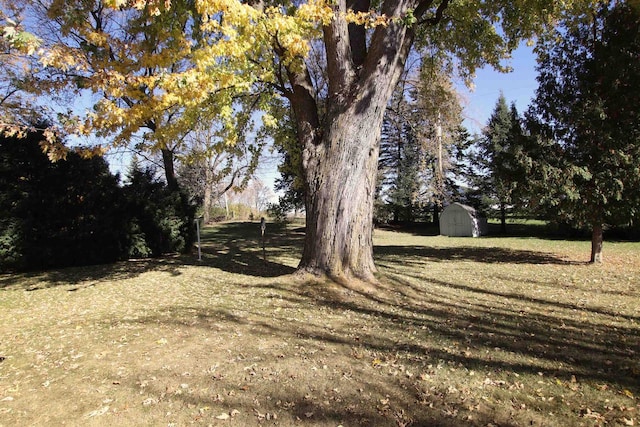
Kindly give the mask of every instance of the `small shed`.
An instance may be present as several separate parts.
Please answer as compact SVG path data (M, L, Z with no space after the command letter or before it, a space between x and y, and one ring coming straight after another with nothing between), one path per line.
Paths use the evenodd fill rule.
M440 225L440 234L445 236L456 237L479 237L480 235L487 234L487 220L479 215L474 208L460 203L453 203L445 208L442 212L439 219Z

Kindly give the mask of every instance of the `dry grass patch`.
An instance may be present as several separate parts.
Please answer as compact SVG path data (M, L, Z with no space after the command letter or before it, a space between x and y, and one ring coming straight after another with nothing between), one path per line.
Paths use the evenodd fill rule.
M299 254L302 230L294 228L270 229L266 263L257 240L257 225L227 224L206 230L203 262L181 257L27 275L0 276L0 425L218 425L419 426L638 425L640 384L640 244L606 244L604 267L581 263L588 255L588 243L526 239L455 239L376 231L376 253L382 283L376 293L359 292L322 281L298 279L292 276Z

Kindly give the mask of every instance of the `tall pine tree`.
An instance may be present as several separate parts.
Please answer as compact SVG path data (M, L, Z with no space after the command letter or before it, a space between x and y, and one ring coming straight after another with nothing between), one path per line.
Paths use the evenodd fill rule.
M502 233L506 233L506 217L516 201L516 191L524 177L519 167L517 157L521 150L522 130L520 124L520 118L514 103L509 108L505 96L501 94L482 134L477 140L477 150L472 159L476 173L473 183L479 193L484 195L491 209L497 209Z
M555 208L561 218L576 226L586 226L592 230L591 262L602 262L603 231L606 225L627 225L638 218L640 202L640 106L640 2L636 0L599 5L599 9L592 13L572 17L563 21L555 37L543 39L538 47L539 59L539 88L530 114L537 119L532 128L536 133L538 144L548 147L547 154L538 159L543 195L540 199Z

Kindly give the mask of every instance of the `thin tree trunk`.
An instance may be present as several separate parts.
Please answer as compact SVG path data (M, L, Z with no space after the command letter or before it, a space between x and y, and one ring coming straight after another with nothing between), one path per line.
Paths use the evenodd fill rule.
M592 230L591 251L591 256L590 263L603 263L602 249L603 251L603 227L601 224L597 224L593 226Z
M161 150L162 155L164 170L168 188L173 191L177 191L179 188L178 181L175 173L174 164L174 155L172 150L166 149Z
M210 217L212 204L212 195L213 175L213 171L211 166L207 165L205 172L205 185L203 199L203 220L205 224L209 223L211 219Z
M506 207L504 203L500 203L500 216L501 222L500 231L502 234L506 234Z

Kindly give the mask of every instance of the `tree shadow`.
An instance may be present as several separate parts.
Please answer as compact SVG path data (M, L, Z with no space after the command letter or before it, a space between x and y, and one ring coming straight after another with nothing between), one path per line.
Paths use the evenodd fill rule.
M395 246L375 246L374 251L375 256L385 259L400 260L404 262L409 259L418 258L425 261L434 262L470 261L482 263L517 264L549 264L568 265L583 264L561 258L554 254L534 251L494 247L474 247L470 246L450 247L406 246Z
M255 306L228 307L176 306L165 316L149 316L127 321L150 325L167 324L223 333L242 333L250 342L266 338L308 351L305 355L269 354L269 350L259 350L260 366L276 366L290 357L294 368L301 369L300 360L314 359L321 366L327 356L351 354L355 349L369 355L363 364L370 367L372 357L383 360L400 358L417 370L433 365L441 365L493 375L508 372L568 384L577 379L594 387L604 384L636 394L640 391L640 374L635 370L637 351L640 346L640 330L632 325L607 324L607 317L614 318L616 314L542 298L524 299L519 295L492 292L442 280L419 283L391 275L384 280L379 293L375 295L323 282L276 282L253 286L265 292L256 294L255 298L276 298L305 320L296 322L285 314L266 309L271 303L258 301ZM309 383L314 377L302 377L268 390L272 402L291 402L284 410L299 420L361 426L393 424L411 420L414 425L459 426L463 419L442 415L445 411L462 403L442 398L431 407L416 404L418 383L407 377L388 377L370 374L365 368L348 383L352 391L340 404L327 405L308 396ZM494 421L490 407L475 413L478 421L472 425L487 425ZM379 401L387 396L410 410L403 414L398 407L387 408ZM197 405L211 405L206 399L184 396L177 399L195 399L186 403ZM376 398L366 405L356 390L365 390ZM219 387L225 389L238 388L238 381L230 379ZM225 402L231 408L242 406L244 402L231 397ZM348 322L330 323L329 317L343 319L350 315ZM199 321L184 322L181 318L192 316L195 312ZM575 313L578 308L589 315L581 319ZM242 349L252 356L254 348ZM350 363L361 364L356 357ZM344 366L338 369L349 371L350 367Z
M462 343L473 351L471 356L463 352L452 354L449 350L424 343L409 342L399 343L382 335L361 339L360 344L374 351L391 352L402 350L417 356L427 354L434 360L443 360L478 369L487 368L534 374L541 373L567 380L573 375L595 382L603 381L636 391L640 391L640 373L634 368L637 350L640 346L640 329L633 326L640 318L588 307L583 307L540 298L523 299L521 295L502 294L444 281L429 280L429 284L446 290L459 289L460 298L453 298L450 292L438 296L431 285L426 289L394 276L387 285L389 293L382 296L361 293L357 298L347 298L335 293L319 291L317 286L310 285L299 295L312 298L316 303L332 309L360 313L384 323L385 328L401 332L408 328L427 331L431 342L438 342L437 336L453 342ZM347 344L347 342L326 330L308 331L308 337L323 341ZM518 355L516 362L491 356L497 350ZM621 317L631 321L631 325L607 324L601 317L615 320ZM586 319L576 318L577 309L586 313ZM488 293L493 297L489 301L482 297ZM539 363L522 363L536 359ZM544 314L557 311L558 315Z
M242 223L229 223L213 227L204 228L201 232L201 250L202 260L198 260L197 246L188 254L167 254L157 258L135 259L106 264L72 267L40 271L0 275L0 290L18 290L31 291L60 286L70 286L69 291L75 291L82 287L94 286L98 283L130 279L150 271L166 272L176 276L181 274L180 269L185 266L207 266L220 269L227 272L262 277L274 277L291 274L295 268L271 260L280 256L298 252L304 236L304 228L294 228L283 225L268 224L265 242L266 261L263 255L259 227L259 223Z
M202 236L201 247L203 258L198 264L217 268L230 273L247 275L259 277L276 277L293 273L296 268L273 261L273 259L299 252L304 236L304 229L296 228L291 228L285 225L267 224L264 240L264 250L259 223L244 223L229 223L206 229Z
M377 224L375 229L379 229L394 232L401 232L408 233L412 234L416 236L429 236L434 237L440 235L439 225L431 223L386 223L382 224Z
M146 272L153 271L167 272L175 276L180 275L180 268L188 257L181 255L167 255L162 258L146 259L135 259L108 264L93 265L77 267L67 267L53 270L0 275L0 290L15 290L32 291L61 286L72 286L69 291L77 291L79 284L84 287L93 286L101 282L125 280L136 277Z

